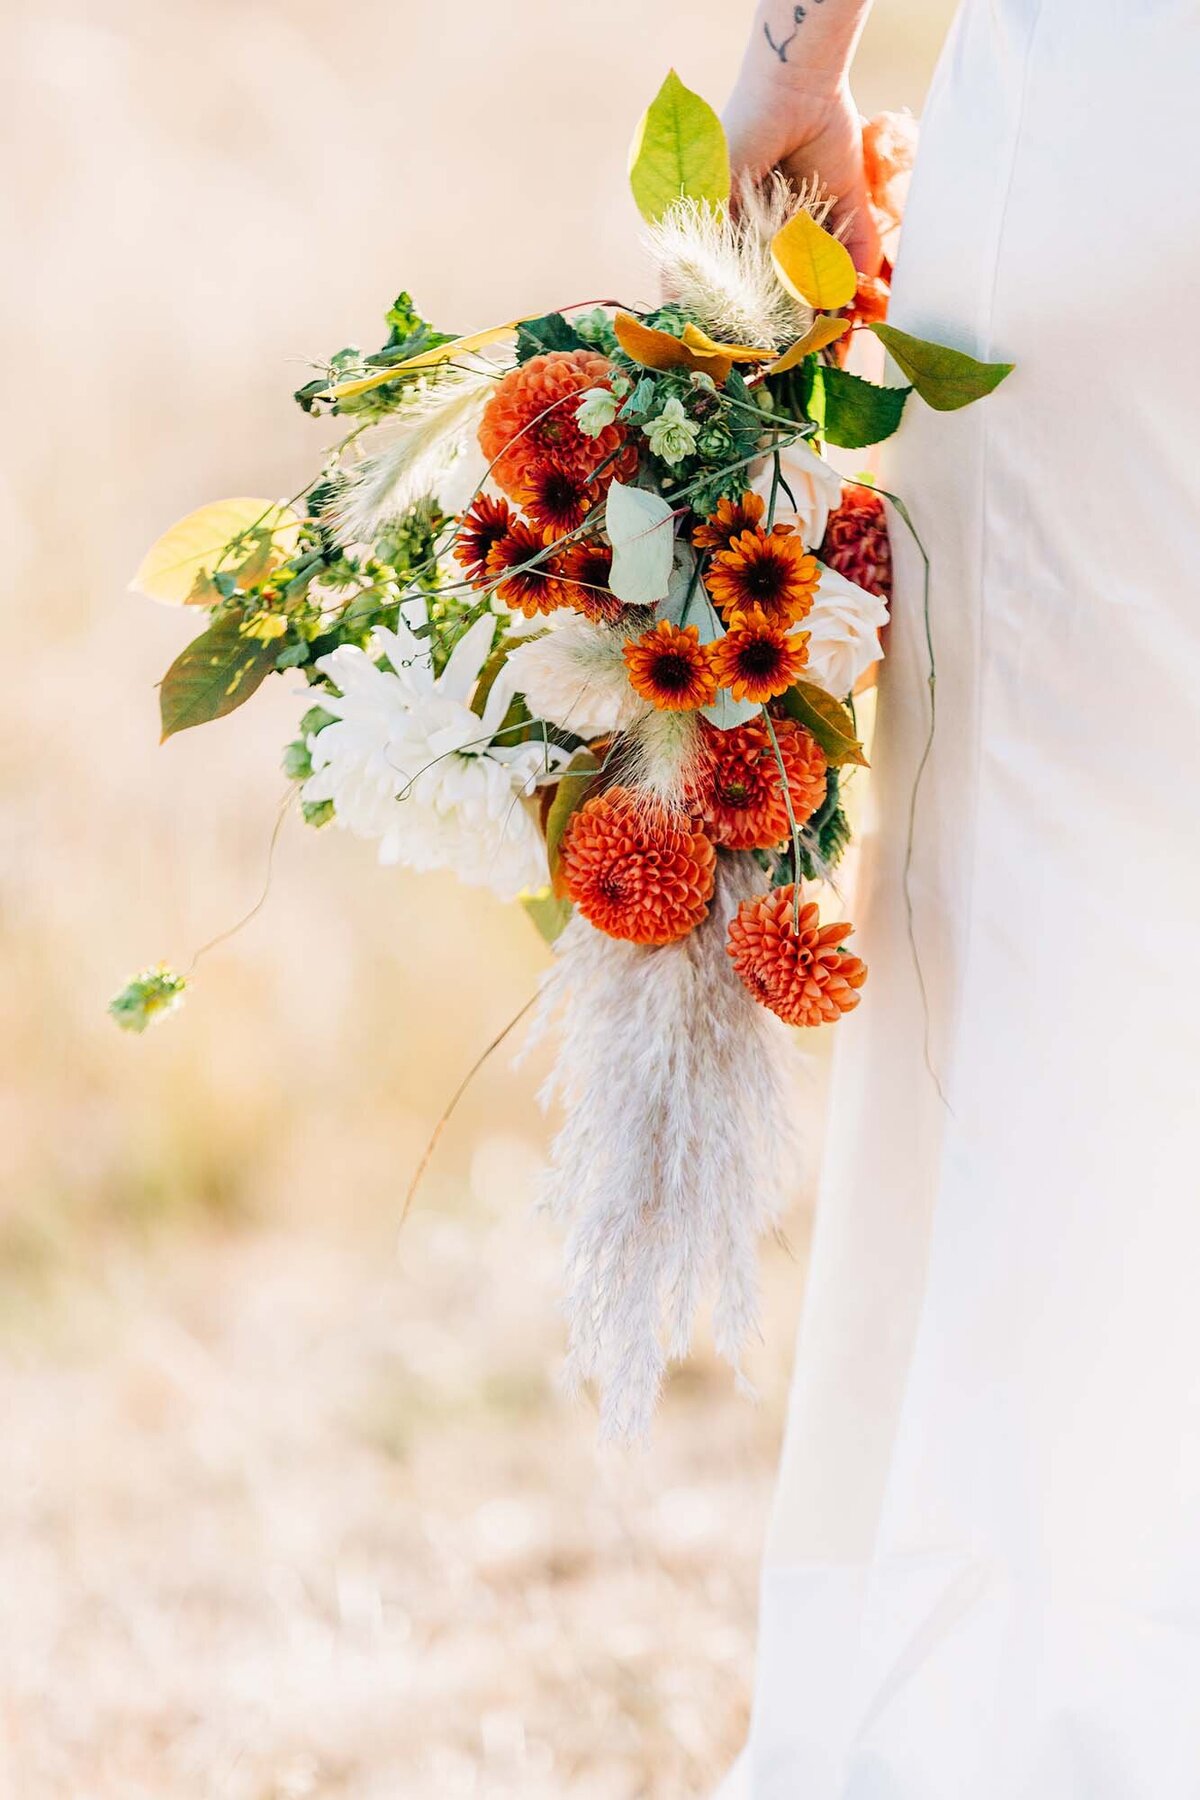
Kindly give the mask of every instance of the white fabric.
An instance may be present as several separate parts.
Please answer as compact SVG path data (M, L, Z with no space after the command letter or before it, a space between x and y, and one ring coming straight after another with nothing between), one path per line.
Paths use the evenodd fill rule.
M917 815L910 887L928 1014L908 945L903 873L908 807L928 720L919 563L897 521L898 607L881 694L872 828L856 943L872 967L862 1009L840 1025L832 1128L778 1498L763 1583L760 1661L750 1744L725 1793L740 1800L1198 1800L1200 1788L1200 856L1194 820L1200 764L1200 204L1192 119L1200 62L1200 4L1177 0L968 0L948 43L927 112L892 315L899 326L1018 366L993 398L958 415L932 415L912 400L886 476L907 500L932 553L938 724Z

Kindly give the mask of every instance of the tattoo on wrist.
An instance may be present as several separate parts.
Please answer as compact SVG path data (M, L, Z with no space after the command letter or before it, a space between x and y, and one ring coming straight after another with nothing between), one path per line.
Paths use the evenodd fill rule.
M791 10L790 31L781 34L778 41L774 35L769 20L763 24L763 32L770 49L781 63L787 63L789 50L799 33L813 6L824 4L824 0L809 0L809 4L794 4Z

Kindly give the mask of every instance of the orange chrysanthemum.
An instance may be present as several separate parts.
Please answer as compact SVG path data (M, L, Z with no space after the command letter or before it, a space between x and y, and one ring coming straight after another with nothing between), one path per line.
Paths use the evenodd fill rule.
M784 693L796 680L807 662L808 633L792 633L786 626L771 623L757 605L747 613L735 613L730 620L727 634L712 646L712 658L719 685L730 690L734 699L762 704Z
M490 551L508 532L513 516L507 501L480 494L460 520L453 554L472 582L483 586L487 580L487 564Z
M892 556L884 503L879 494L869 489L846 486L840 506L830 514L820 553L823 562L864 589L885 599L890 599L892 588Z
M559 872L562 887L582 915L606 935L641 944L660 945L673 942L692 930L706 914L715 879L715 849L709 837L693 822L648 804L621 787L614 787L586 801L573 816L561 845Z
M553 570L558 580L560 604L572 607L596 622L614 622L624 611L622 603L612 594L609 586L612 558L611 548L598 539L586 538L567 547L554 559Z
M697 547L723 551L741 534L760 525L765 512L765 501L753 491L746 491L735 501L725 497L719 500L716 513L710 516L692 531L692 542Z
M769 534L760 527L740 533L727 548L713 556L707 578L710 595L726 615L746 611L757 604L773 623L796 623L810 611L820 576L816 559L806 553L801 539L786 526L776 525Z
M788 805L771 736L763 719L759 718L725 731L705 726L707 756L701 788L695 797L700 816L718 844L736 850L767 849L781 844L789 835ZM825 801L827 786L827 763L819 745L805 729L787 718L772 721L787 779L792 811L798 825L808 820Z
M663 710L683 711L692 710L711 704L716 698L718 684L710 645L700 645L698 626L678 627L667 620L663 620L623 648L631 686L638 694Z
M562 584L555 579L547 561L528 567L521 567L545 549L545 538L524 520L513 517L505 534L494 543L488 554L487 572L501 598L506 604L530 618L555 611L562 603Z
M839 948L853 928L845 922L822 926L815 903L801 906L797 925L793 887L789 885L743 902L729 927L726 947L741 980L754 997L790 1025L809 1026L834 1021L857 1006L868 969L859 958Z
M579 349L537 356L509 371L497 386L483 414L478 435L481 448L493 465L493 477L505 492L515 495L534 467L549 463L587 480L615 453L620 453L598 479L604 489L615 474L630 472L638 454L624 427L614 422L593 439L580 430L574 416L579 396L589 387L606 382L612 370L606 357L588 348Z
M597 499L597 489L575 470L550 462L531 464L515 493L515 498L535 526L555 537L566 535L581 524Z

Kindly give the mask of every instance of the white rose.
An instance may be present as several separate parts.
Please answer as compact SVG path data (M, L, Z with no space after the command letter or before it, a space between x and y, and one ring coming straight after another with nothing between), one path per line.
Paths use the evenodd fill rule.
M886 602L824 565L812 608L802 625L809 632L808 661L803 675L839 699L847 698L866 669L883 657L877 634L889 618Z
M780 485L776 499L775 522L794 524L808 549L816 551L824 537L829 515L840 503L842 488L841 478L825 459L819 456L802 440L779 452L781 476L795 500L794 508L784 485ZM754 491L769 503L774 471L774 459L769 457L763 470L753 483Z

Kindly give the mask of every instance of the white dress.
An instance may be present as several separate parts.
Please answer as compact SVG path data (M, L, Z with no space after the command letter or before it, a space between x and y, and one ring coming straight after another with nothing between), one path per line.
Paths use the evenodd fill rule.
M1200 519L1200 184L1194 119L1200 83L1200 0L966 0L934 81L900 257L893 323L1018 367L994 397L958 415L932 415L912 400L886 476L907 500L931 551L938 724L917 811L909 887L927 1009L908 942L904 872L909 803L928 720L919 565L897 523L898 608L881 694L873 814L855 944L872 966L862 1008L840 1025L832 1124L779 1491L763 1580L760 1654L750 1743L721 1800L1196 1800L1200 1793Z

